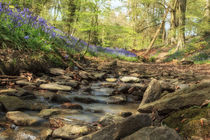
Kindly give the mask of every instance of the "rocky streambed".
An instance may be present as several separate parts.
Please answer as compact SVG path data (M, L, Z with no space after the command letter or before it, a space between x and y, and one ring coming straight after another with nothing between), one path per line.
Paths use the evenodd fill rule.
M41 73L34 75L26 71L21 72L19 76L0 75L0 139L4 140L24 140L71 139L79 139L83 140L90 139L101 140L124 139L152 139L155 137L162 140L172 139L192 139L196 138L207 139L209 138L210 113L209 109L210 91L210 81L208 75L204 76L195 72L189 73L184 72L178 75L179 71L171 70L172 67L167 71L162 72L163 66L157 67L156 71L152 68L148 68L142 65L138 67L136 64L127 64L114 62L96 66L92 66L86 70L51 68L48 73ZM182 111L186 108L195 107L201 107L202 112L197 111L197 115L187 116L197 118L199 128L202 134L190 132L183 132L183 127L175 128L179 122L170 126L172 119L170 115L172 113ZM192 121L180 112L180 116L176 116L175 120L181 116L180 123ZM197 117L200 112L200 118Z

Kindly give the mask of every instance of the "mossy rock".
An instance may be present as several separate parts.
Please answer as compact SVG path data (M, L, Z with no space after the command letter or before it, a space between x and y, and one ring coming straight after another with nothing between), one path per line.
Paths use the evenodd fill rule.
M197 136L205 138L206 137L210 137L210 108L208 107L203 108L197 107L192 107L190 108L176 112L171 113L163 122L165 124L170 127L175 129L179 131L180 135L181 135L186 138L190 138L193 136ZM203 121L204 120L206 121Z

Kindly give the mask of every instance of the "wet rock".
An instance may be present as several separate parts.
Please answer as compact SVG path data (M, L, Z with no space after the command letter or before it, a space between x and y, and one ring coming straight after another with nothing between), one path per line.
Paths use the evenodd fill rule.
M31 131L27 130L19 130L16 134L14 138L16 140L41 140L41 139L38 134L35 133Z
M127 136L144 127L152 125L151 124L151 119L148 114L137 114L130 117L119 123L113 124L106 127L100 130L86 136L81 137L76 140L98 140L99 137L100 139L101 140L113 140L120 139Z
M210 98L210 89L209 85L210 83L200 83L202 84L195 85L189 88L181 90L171 94L166 95L160 99L156 101L147 104L141 105L139 106L138 111L141 112L148 112L148 113L155 109L156 110L161 114L164 114L181 109L181 108L188 107L196 105L200 106L205 100L209 100Z
M109 99L105 102L108 104L119 104L127 102L126 101L126 96L122 95L117 95L109 97Z
M77 110L62 109L56 108L52 109L44 109L40 111L39 116L45 118L49 118L51 116L61 114L76 114L81 112Z
M69 103L65 103L61 105L63 108L68 109L78 109L82 110L84 108L82 106L78 104Z
M149 126L151 127L146 127L141 129L127 137L122 139L123 140L138 140L136 139L141 140L154 140L154 137L157 140L182 140L182 138L178 135L176 131L170 128L166 127L161 127Z
M120 81L127 83L136 83L140 82L140 79L136 77L129 76L125 76L119 79L122 80Z
M115 89L107 88L95 88L97 89L92 89L94 90L90 93L93 95L98 96L111 96L113 94L114 90Z
M119 115L125 118L131 116L132 114L132 112L120 112Z
M79 84L80 83L74 80L69 80L64 82L60 82L57 84L63 85L70 86L75 88L78 87Z
M117 115L107 114L109 113L105 114L105 116L104 116L99 119L99 123L103 126L107 126L115 123L119 123L123 121L125 119L122 117Z
M115 78L106 78L106 81L109 82L116 82L118 80Z
M14 123L14 124L22 126L30 126L35 124L38 123L44 119L42 119L40 118L35 116L31 116L25 113L18 111L14 111L12 112L7 112L6 117L6 118Z
M70 101L71 100L66 97L62 95L56 94L55 93L51 99L52 103L53 102L61 103L70 102Z
M92 103L96 103L96 100L88 97L83 97L78 96L74 97L74 100L80 102L88 104Z
M65 74L65 70L58 68L51 68L49 69L51 74L58 76L60 75L64 75Z
M154 79L149 83L149 85L144 93L143 98L140 105L141 106L148 103L152 102L160 98L161 94L161 86L158 80Z
M41 84L40 87L42 89L50 90L57 91L59 90L64 91L70 91L73 89L69 86L59 85L60 84L53 83L50 83L46 84Z
M88 127L86 126L75 125L67 124L69 125L64 125L64 126L54 130L52 134L52 137L60 138L71 139L75 138L79 136L87 134L89 131Z

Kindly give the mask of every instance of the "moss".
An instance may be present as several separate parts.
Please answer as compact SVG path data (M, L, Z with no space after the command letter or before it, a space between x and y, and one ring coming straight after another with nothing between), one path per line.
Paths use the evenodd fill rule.
M209 117L210 112L210 108L208 107L203 108L197 107L192 107L190 108L176 112L171 113L163 122L165 124L170 127L175 129L179 131L180 135L184 136L185 138L193 136L197 136L204 137L209 136L210 128L210 124L208 123L204 125L202 125L200 120L203 118L207 119L209 122L210 116Z

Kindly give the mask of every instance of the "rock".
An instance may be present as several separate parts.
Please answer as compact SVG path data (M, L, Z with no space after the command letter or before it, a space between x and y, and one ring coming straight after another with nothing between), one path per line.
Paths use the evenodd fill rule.
M149 83L149 84L145 92L144 93L143 98L140 105L141 106L148 103L152 102L160 98L161 94L161 86L158 80L154 79Z
M41 139L38 134L31 132L33 131L25 130L19 130L16 134L14 138L16 140L41 140Z
M77 104L67 103L65 103L61 105L63 108L68 109L78 109L82 110L83 108L81 105Z
M52 134L53 130L49 128L45 128L47 129L43 129L40 133L40 136L42 140L47 140Z
M176 131L170 128L166 127L161 127L149 126L151 127L146 127L139 130L129 136L122 139L123 140L138 140L136 139L141 140L155 140L153 139L158 140L182 140L182 138L178 135Z
M194 64L194 62L189 60L182 60L181 63L183 65L190 65Z
M109 97L109 99L105 102L108 104L119 104L127 102L126 101L126 96L122 95L117 95Z
M97 89L92 89L94 90L90 93L93 95L98 96L111 96L113 94L114 90L115 89L107 88L95 88Z
M133 83L134 82L135 83L140 82L140 79L136 77L129 76L125 76L119 79L122 80L120 81L127 83Z
M17 86L18 85L25 86L32 85L32 83L26 80L18 80L20 81L16 81Z
M21 109L25 109L27 107L26 103L22 100L16 97L3 95L0 95L0 103L2 103L7 112L8 111L13 111Z
M115 78L106 78L106 81L109 82L116 82L118 80Z
M0 90L0 94L13 94L13 95L18 91L15 89L8 88L10 89L2 89Z
M103 79L106 73L92 73L93 76L97 79Z
M209 85L210 83L200 83L202 84L195 85L189 88L177 91L177 92L166 95L162 98L156 101L147 104L141 105L140 105L138 109L139 112L145 112L149 113L153 111L151 110L157 110L160 114L164 114L181 109L181 108L193 106L195 105L200 106L205 100L209 100L210 98L210 87Z
M60 82L57 84L70 86L75 88L78 87L79 84L80 83L74 80L69 80L64 82Z
M64 75L65 74L65 70L58 68L51 68L49 69L51 74L58 76L60 75Z
M88 97L83 97L78 96L74 97L74 100L80 102L88 104L92 103L96 103L96 100Z
M75 138L79 136L87 134L89 131L88 127L86 126L75 125L67 124L68 125L64 125L64 126L54 130L52 134L52 137L58 138L71 139Z
M39 116L45 118L49 118L51 116L61 114L76 114L81 112L77 110L62 109L56 108L52 109L44 109L40 111Z
M89 73L88 73L85 71L81 71L80 70L79 75L82 79L89 79Z
M53 102L61 103L70 102L70 101L71 100L66 97L62 95L57 94L53 94L55 95L51 98L52 103Z
M120 112L119 115L125 118L131 116L132 114L132 112Z
M12 112L7 112L6 117L6 118L14 123L14 124L22 126L30 126L34 124L38 123L44 119L42 119L40 118L35 116L31 116L25 113L18 111L14 111Z
M59 90L64 91L70 91L73 89L69 86L59 85L55 83L49 83L47 84L41 84L40 87L42 89L50 90L55 91Z
M172 83L164 81L160 81L160 83L162 91L174 92L175 90L175 85L172 84Z
M125 119L122 117L117 115L107 114L109 113L105 114L105 116L104 116L99 119L99 123L103 126L107 126L115 123L119 123L123 121Z
M148 114L137 114L130 117L119 123L113 124L103 128L103 129L100 130L88 135L81 137L75 140L98 140L100 137L100 140L113 140L120 139L127 136L144 127L152 125L151 124L151 119Z

